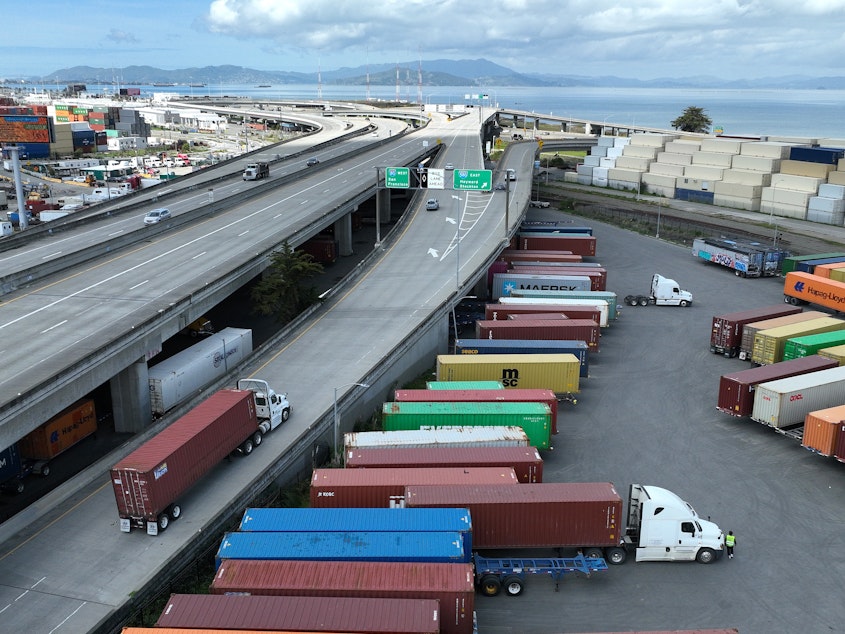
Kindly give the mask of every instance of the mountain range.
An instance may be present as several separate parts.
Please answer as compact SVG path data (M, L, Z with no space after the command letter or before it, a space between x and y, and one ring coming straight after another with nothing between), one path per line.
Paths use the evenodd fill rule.
M561 87L681 88L766 89L834 90L845 89L845 76L812 77L808 76L784 76L753 79L727 80L714 76L644 79L608 75L595 77L563 74L520 73L483 58L468 60L454 60L444 59L350 67L311 73L288 71L266 71L231 65L213 66L166 70L148 66L129 66L122 68L103 68L80 66L60 69L37 78L27 78L32 83L43 82L45 78L60 84L66 83L138 85L165 84L189 85L240 84L273 85L296 84L357 85L389 86L398 84L405 86L418 85L420 72L424 86L492 87L496 86Z

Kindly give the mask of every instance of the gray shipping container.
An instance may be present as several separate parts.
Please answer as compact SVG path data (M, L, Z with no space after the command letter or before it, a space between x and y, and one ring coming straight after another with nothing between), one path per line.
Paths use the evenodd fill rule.
M834 368L758 384L756 391L751 419L776 428L785 428L803 424L807 413L817 410L845 404L845 365Z
M248 329L227 328L206 338L187 349L149 368L149 384L152 412L157 415L163 414L224 375L232 368L245 359L252 351L252 331Z
M368 447L377 448L392 448L456 446L460 447L521 446L525 447L530 446L527 435L521 427L444 427L433 429L378 432L362 432L348 433L344 435L344 446L346 450Z

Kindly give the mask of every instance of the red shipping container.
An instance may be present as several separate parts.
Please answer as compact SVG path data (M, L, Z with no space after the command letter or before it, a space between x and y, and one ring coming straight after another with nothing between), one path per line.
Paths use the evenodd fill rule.
M596 353L599 349L599 325L597 321L580 319L570 319L568 320L539 320L525 321L499 320L477 320L476 325L476 339L483 339L552 340L566 340L585 341L590 351Z
M510 262L521 261L537 261L560 262L579 262L583 261L583 257L564 250L532 250L504 249L499 256L498 259Z
M569 251L576 255L587 256L596 256L596 238L592 236L568 236L548 234L542 235L520 234L514 239L516 248L523 250L544 250Z
M372 470L356 469L315 469L312 476L310 491L310 505L317 508L391 508L404 506L405 487L412 484L456 485L461 484L496 484L515 485L520 484L512 467L481 467L477 468L405 468Z
M587 276L591 281L591 291L602 291L606 290L607 282L607 270L602 267L592 267L588 268L572 267L550 267L539 265L525 265L523 266L513 267L509 270L514 273L540 275L548 275Z
M489 402L493 401L506 402L541 402L547 404L551 411L551 434L557 434L557 424L558 402L555 394L552 390L536 389L521 389L515 388L504 390L430 390L426 389L412 390L396 390L394 400L410 402Z
M802 441L802 446L815 451L824 456L832 456L835 452L842 423L845 422L845 405L841 405L811 412L806 416Z
M625 526L622 511L622 500L612 483L544 483L537 484L469 486L429 486L418 485L408 486L405 494L407 507L446 507L469 508L473 523L473 549L583 547L619 546Z
M97 431L97 420L94 401L90 399L85 399L70 406L22 438L18 443L18 447L22 456L29 459L46 461L56 457L61 453Z
M516 320L520 321L525 320L566 320L571 318L564 313L537 313L533 314L527 313L525 314L514 314L508 316L508 320Z
M283 630L318 632L340 632L354 634L390 633L397 634L438 634L440 630L439 604L436 600L333 597L303 597L173 594L155 624L156 628L204 628L276 631Z
M347 450L345 457L345 465L346 469L361 468L373 469L392 468L475 467L512 467L519 483L541 483L543 475L543 461L537 449L533 447L444 447L433 448L364 448ZM512 392L519 390L506 390Z
M720 379L717 409L725 413L738 417L751 415L753 408L756 385L760 383L799 375L811 372L838 367L838 361L815 355L786 361L765 366L761 366L723 375Z
M742 342L743 327L747 324L803 312L801 308L786 304L779 305L714 316L712 322L710 348L711 352L733 357L739 352Z
M494 275L498 273L506 273L509 269L509 264L505 261L499 260L492 263L488 269L487 278L487 283L488 289L492 284Z
M839 431L837 435L837 439L836 446L834 452L834 456L837 460L841 462L845 462L845 422L839 423Z
M272 596L353 597L423 599L438 600L441 608L440 632L448 634L472 634L475 586L472 564L462 564L362 562L226 560L218 570L209 590L214 595L241 594Z
M485 304L485 320L506 320L512 315L538 315L554 313L564 314L571 319L591 319L600 324L602 312L592 305L533 304L496 304Z

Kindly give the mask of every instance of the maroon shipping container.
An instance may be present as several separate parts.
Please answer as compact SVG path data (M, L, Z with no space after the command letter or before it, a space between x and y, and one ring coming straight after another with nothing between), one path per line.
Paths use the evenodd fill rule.
M422 447L418 448L363 448L346 450L345 465L346 469L361 468L373 469L394 468L471 467L512 467L519 483L539 483L543 481L543 461L537 449L533 447L443 447L431 448Z
M389 633L402 634L437 634L440 630L439 601L428 599L385 599L381 598L256 596L183 594L173 594L156 623L156 628L173 628L274 631L340 632L359 634Z
M612 483L545 483L537 484L471 486L467 485L449 486L414 485L406 487L406 507L453 507L470 509L473 525L473 549L577 547L581 548L619 546L624 529L623 502Z
M509 262L522 261L537 261L560 262L582 262L584 258L569 251L551 250L531 250L505 249L500 254L497 259Z
M525 265L509 269L511 273L538 275L549 275L582 276L588 277L591 282L591 291L605 291L607 284L607 270L601 267L582 268L576 267L550 267L539 265Z
M753 408L756 385L760 383L799 375L811 372L838 367L838 361L815 355L799 358L722 375L720 379L717 409L725 413L738 417L751 415Z
M474 588L473 565L466 564L360 562L225 560L217 572L209 590L216 595L239 594L283 596L397 598L438 600L441 605L440 632L448 634L472 634L475 586Z
M515 388L504 390L430 390L426 389L410 390L396 390L394 401L419 402L490 402L494 401L505 402L541 402L547 404L551 411L551 434L557 434L557 397L553 391L542 389L521 389Z
M369 470L361 469L315 469L312 476L310 491L310 505L316 508L385 508L404 507L405 487L412 484L441 485L451 486L459 484L490 484L519 485L514 469L509 467L480 467L476 468L404 468Z
M147 529L148 534L157 534L159 528L163 530L171 518L175 519L182 513L175 501L198 480L258 430L258 425L253 392L246 390L220 390L204 401L121 460L111 469L110 474L119 514L121 531L127 532L134 526Z
M509 269L509 265L507 261L499 260L492 263L488 269L487 278L487 286L488 288L492 286L494 275L498 273L506 273Z
M533 314L528 313L524 314L514 314L508 316L508 320L562 320L571 319L568 315L561 313L537 313ZM591 315L589 318L594 320ZM588 317L579 317L583 319Z
M802 312L802 308L785 304L747 310L728 314L714 316L712 322L710 346L711 352L731 357L736 357L741 349L743 328L746 324L769 319L785 316Z
M494 304L485 304L485 320L506 320L512 315L526 315L552 313L562 313L571 319L591 319L600 324L602 312L592 305L533 304Z
M839 433L837 439L836 446L834 450L834 456L837 460L841 462L845 462L845 421L840 424Z
M482 339L552 340L586 341L589 351L595 352L599 351L599 323L593 320L577 319L567 320L539 320L523 321L501 320L477 320L476 325L476 339Z
M312 256L317 263L332 263L336 261L338 256L338 243L332 236L315 236L296 248Z
M519 234L514 240L516 247L521 250L544 250L569 251L575 254L583 256L596 256L596 238L593 236L569 236L549 234L543 235L535 235Z

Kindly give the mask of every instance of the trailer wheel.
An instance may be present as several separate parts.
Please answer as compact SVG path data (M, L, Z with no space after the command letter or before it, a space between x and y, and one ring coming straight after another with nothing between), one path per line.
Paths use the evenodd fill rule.
M711 549L707 548L703 548L697 553L696 560L700 563L707 564L712 563L715 559L715 552Z
M170 523L170 518L168 514L164 512L157 518L157 522L159 531L162 531L166 530Z
M592 548L587 548L584 552L584 557L587 558L595 559L604 557L604 553L601 548L594 547Z
M241 446L241 450L242 454L246 456L251 454L254 448L253 440L249 437Z
M679 304L682 307L686 307L690 304L685 300L681 300Z
M637 297L633 296L629 296L631 297L626 298L628 305L633 307L638 305L638 301Z
M490 596L490 597L498 595L501 589L501 581L496 575L485 575L481 580L479 587L481 592L486 596Z
M518 596L523 592L524 586L523 580L517 576L513 575L505 578L502 586L508 596Z
M45 464L41 467L40 471L40 475L43 477L47 477L49 476L51 471L50 468L49 464Z
M608 549L606 555L606 559L607 563L614 565L620 565L624 563L627 559L627 552L624 548L620 547L613 547Z
M182 516L182 511L180 505L174 504L170 507L169 512L170 518L174 521L178 520Z
M259 446L263 441L263 436L262 432L259 430L253 434L252 440L255 447Z
M282 422L285 422L289 419L290 415L290 408L284 408L282 412Z
M20 479L17 479L7 485L4 485L4 488L17 495L22 494L25 488L24 482Z
M639 298L639 305L642 306L648 306L649 302L648 298L644 296L643 296Z

